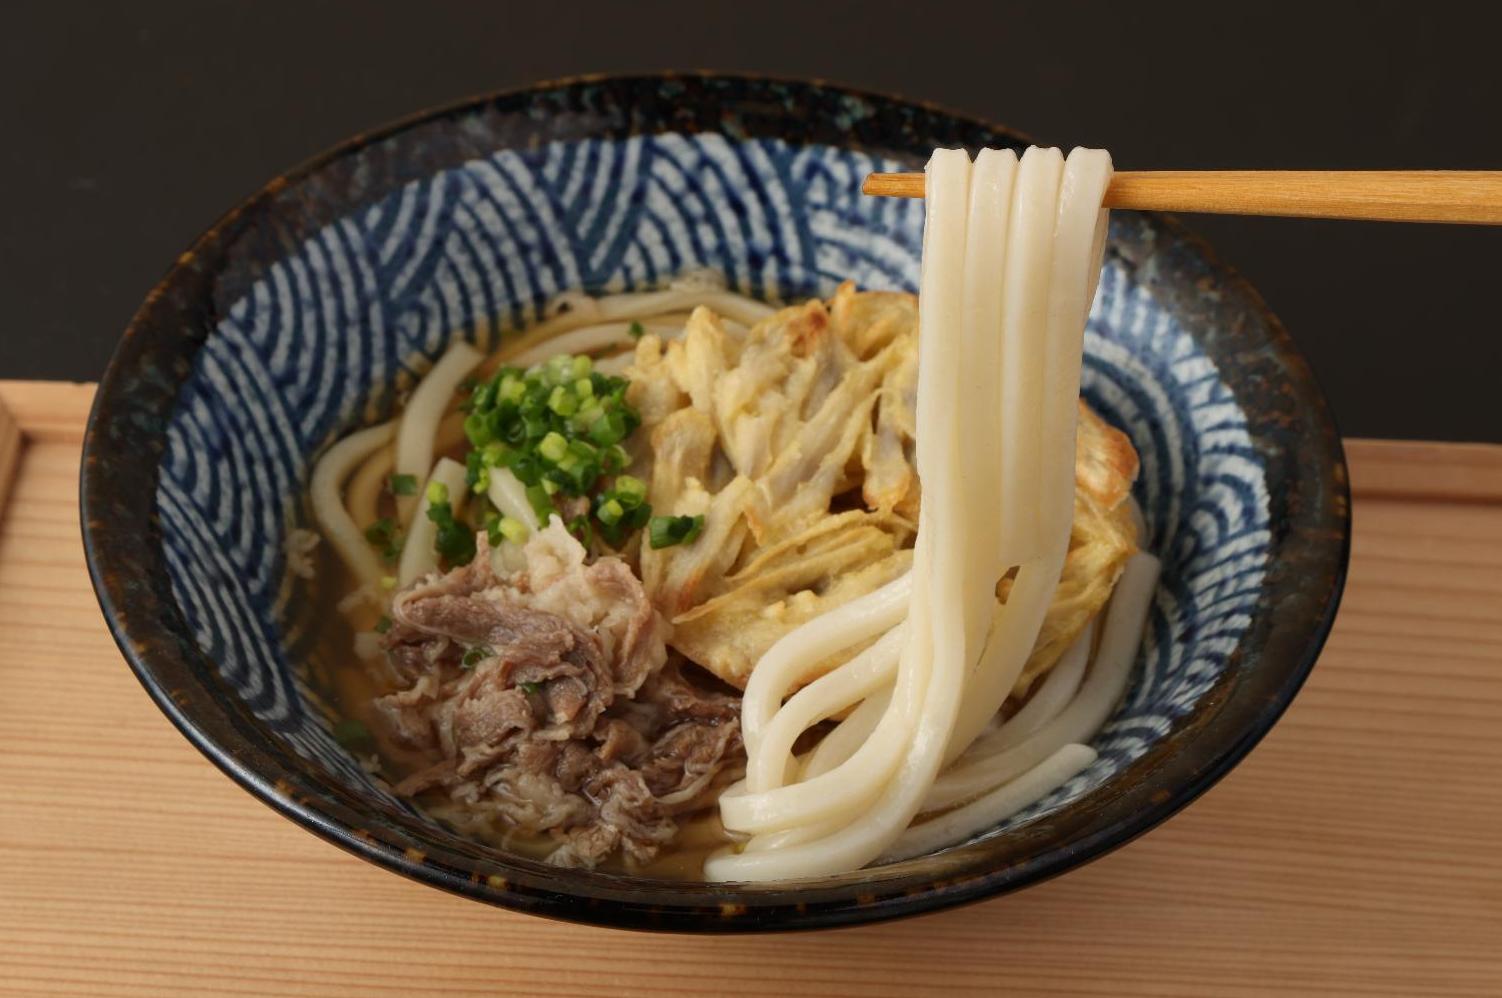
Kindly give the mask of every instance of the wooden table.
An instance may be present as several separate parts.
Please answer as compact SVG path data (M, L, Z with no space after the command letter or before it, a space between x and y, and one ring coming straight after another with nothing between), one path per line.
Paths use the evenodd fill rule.
M1313 993L1497 995L1502 992L1502 457L1502 447L1350 442L1356 503L1353 567L1334 635L1312 678L1282 722L1242 766L1185 812L1137 842L1083 869L1011 897L899 923L799 936L714 938L652 936L566 925L488 908L412 883L345 854L275 815L214 770L152 706L109 639L86 577L76 519L76 469L91 386L0 382L0 476L15 463L0 541L0 991L54 994L769 994L1062 993L1171 995Z

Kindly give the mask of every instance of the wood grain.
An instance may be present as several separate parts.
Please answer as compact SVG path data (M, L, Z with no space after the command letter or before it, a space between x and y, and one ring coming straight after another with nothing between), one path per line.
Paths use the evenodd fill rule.
M659 937L571 926L486 908L401 879L316 840L233 786L179 736L141 690L108 637L84 572L75 508L78 437L88 399L61 389L51 401L35 391L50 437L29 438L0 536L0 916L0 992L57 995L322 995L931 994L1256 995L1260 994L1495 995L1502 977L1502 779L1502 492L1464 486L1474 454L1442 445L1352 445L1353 480L1382 483L1377 493L1358 494L1352 574L1333 639L1305 689L1269 738L1227 779L1167 825L1092 865L1014 896L904 922L810 935L750 938ZM1466 502L1433 501L1424 486L1447 475Z
M5 408L25 430L27 438L34 441L76 441L81 439L84 424L94 396L95 386L91 383L0 380L0 408Z
M1113 174L1105 198L1106 207L1184 213L1216 213L1357 220L1483 224L1502 224L1502 171L1120 171ZM925 186L923 173L869 174L861 188L866 195L922 198Z
M23 445L23 441L20 422L11 412L3 397L0 397L0 515L2 515L13 479L18 469Z
M1358 496L1408 498L1417 497L1430 500L1494 502L1502 495L1502 446L1494 444L1448 444L1441 448L1422 442L1378 440L1354 440L1346 442L1353 492Z

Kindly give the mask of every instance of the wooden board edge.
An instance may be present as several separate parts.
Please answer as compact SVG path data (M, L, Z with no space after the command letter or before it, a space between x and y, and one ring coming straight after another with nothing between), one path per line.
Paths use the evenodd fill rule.
M13 480L19 475L21 453L25 443L19 420L12 414L3 397L0 397L0 516L3 516Z
M95 384L43 381L0 380L0 517L4 517L11 488L21 473L23 455L28 445L39 442L81 443L96 388Z
M1444 443L1356 438L1344 441L1353 495L1364 498L1441 502L1502 503L1502 445L1481 443Z
M96 384L75 382L0 380L0 407L7 409L25 438L32 441L78 442L82 440L88 415L95 395Z

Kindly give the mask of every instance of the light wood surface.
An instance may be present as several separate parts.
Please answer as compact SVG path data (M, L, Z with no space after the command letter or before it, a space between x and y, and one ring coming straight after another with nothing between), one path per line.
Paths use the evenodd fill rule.
M3 513L4 504L19 464L23 444L23 440L19 421L0 398L0 513Z
M900 923L796 936L723 938L662 937L578 927L495 910L398 878L315 839L232 785L178 735L142 692L107 635L83 567L75 504L78 440L88 393L32 387L25 393L46 434L28 438L10 500L0 517L0 986L0 993L75 995L309 995L940 994L1253 995L1257 994L1498 995L1502 972L1502 594L1502 449L1351 442L1356 528L1351 578L1332 640L1304 691L1271 735L1235 772L1175 819L1101 861L1016 895ZM18 395L0 383L0 402Z
M1357 220L1491 224L1502 224L1502 171L1123 171L1114 173L1105 197L1106 207L1186 213L1216 213ZM869 174L861 189L870 196L924 197L923 173Z

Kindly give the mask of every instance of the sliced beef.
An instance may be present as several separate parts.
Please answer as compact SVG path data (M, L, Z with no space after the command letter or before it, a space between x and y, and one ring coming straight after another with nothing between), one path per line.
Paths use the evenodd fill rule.
M587 826L564 830L561 844L547 859L553 865L572 867L593 867L619 848L630 858L639 862L651 861L662 846L670 842L676 833L676 823L669 818L646 784L640 772L616 764L597 773L584 788L585 795L595 806L598 818Z
M526 545L526 571L500 578L493 571L483 537L472 565L424 578L394 598L385 644L393 670L407 685L375 701L383 739L419 762L396 787L400 794L439 793L479 815L494 815L506 830L551 834L559 843L548 862L591 867L618 850L632 860L647 861L677 833L673 816L701 803L716 779L739 766L742 752L736 697L700 688L665 660L667 626L626 564L610 557L586 565L584 548L555 521Z
M675 812L698 809L704 803L702 797L721 768L727 754L740 749L738 720L714 726L692 719L675 725L654 742L648 757L642 764L640 771L654 797Z

